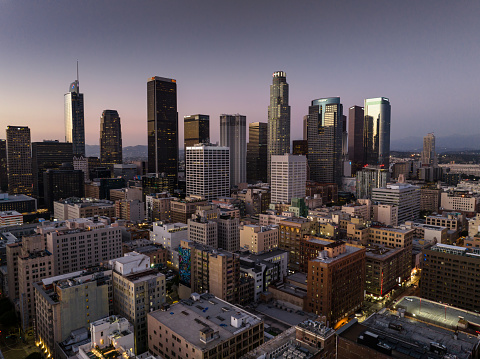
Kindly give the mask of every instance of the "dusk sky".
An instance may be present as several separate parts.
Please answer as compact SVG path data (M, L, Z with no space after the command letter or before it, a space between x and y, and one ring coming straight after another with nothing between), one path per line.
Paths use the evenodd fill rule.
M101 112L105 109L116 109L121 117L124 146L146 143L146 82L151 75L177 79L180 146L183 147L183 116L200 113L209 115L212 141L219 141L219 115L223 113L240 113L247 116L247 122L266 122L272 72L286 70L292 114L292 140L302 138L302 120L312 99L340 95L346 115L351 105L363 105L364 98L384 96L390 98L392 109L391 138L397 139L434 132L437 136L480 133L479 103L480 87L480 1L407 0L351 1L229 1L192 1L170 0L133 1L109 0L66 1L0 0L0 123L2 130L8 125L25 125L31 128L32 140L57 139L64 141L64 95L76 75L76 60L80 67L80 89L85 98L86 144L98 144Z

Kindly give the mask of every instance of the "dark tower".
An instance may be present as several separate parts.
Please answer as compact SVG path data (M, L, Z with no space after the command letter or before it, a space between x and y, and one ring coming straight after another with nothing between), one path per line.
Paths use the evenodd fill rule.
M364 140L363 136L364 128L364 111L363 107L357 106L353 106L349 108L348 141L348 149L349 159L352 164L352 175L354 174L363 167L365 163L364 152Z
M79 92L78 67L78 61L77 64L77 79L72 83L70 85L68 93L64 95L65 125L65 142L73 143L73 152L75 156L85 156L85 138L84 115L84 99L83 94Z
M178 121L177 104L176 81L177 80L159 77L151 77L147 83L147 120L148 142L148 173L165 174L166 177L172 178L175 184L177 183L178 167Z
M102 164L122 164L123 160L122 155L122 138L120 118L116 110L104 110L101 117L100 128L100 157Z
M247 181L250 183L254 183L260 181L264 183L267 182L267 136L268 124L261 122L249 123L249 141L247 145Z
M184 150L186 155L186 147L190 147L200 143L209 143L210 139L209 124L209 116L205 115L197 114L198 115L184 116Z

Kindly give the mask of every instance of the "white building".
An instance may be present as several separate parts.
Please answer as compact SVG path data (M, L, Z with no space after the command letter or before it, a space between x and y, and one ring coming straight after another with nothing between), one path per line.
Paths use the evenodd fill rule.
M389 184L383 188L376 188L372 189L372 202L381 204L398 205L398 224L401 224L408 220L414 220L418 218L420 209L420 188L406 183L397 183L395 184Z
M306 186L307 161L305 156L299 155L284 154L286 155L271 155L271 203L290 203L292 198L305 198Z
M12 226L21 225L23 224L23 215L20 213L16 211L1 211L0 214L0 227Z
M150 232L150 240L156 244L160 244L169 250L173 248L178 248L181 240L188 240L188 228L187 224L181 223L168 223L168 224L158 221L153 223L152 229Z
M186 189L187 195L198 195L203 197L208 200L230 195L230 167L229 148L203 144L186 148Z

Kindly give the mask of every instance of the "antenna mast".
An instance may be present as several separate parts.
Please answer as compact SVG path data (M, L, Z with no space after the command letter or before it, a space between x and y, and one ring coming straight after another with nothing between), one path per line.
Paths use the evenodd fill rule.
M77 83L79 80L79 76L78 63L78 59L77 61Z

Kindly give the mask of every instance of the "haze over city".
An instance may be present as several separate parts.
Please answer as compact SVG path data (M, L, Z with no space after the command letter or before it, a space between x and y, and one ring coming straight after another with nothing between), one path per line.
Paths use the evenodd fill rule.
M307 113L311 100L322 97L340 96L345 109L354 105L362 105L365 98L384 96L390 99L392 106L391 136L393 140L434 131L437 136L478 132L478 115L475 106L479 91L480 75L478 64L480 49L477 37L480 31L478 2L405 1L401 2L367 1L306 2L266 1L221 2L217 1L186 2L148 1L140 3L127 1L48 2L0 1L0 41L2 52L0 59L1 95L0 120L2 125L25 125L31 128L32 140L53 139L64 140L64 115L63 96L76 76L76 60L80 66L80 89L85 95L86 144L98 144L99 120L104 109L117 109L122 121L124 146L146 144L146 82L151 75L177 79L180 138L179 145L183 143L183 116L198 113L210 114L212 141L219 141L219 115L223 113L240 113L247 116L247 122L266 121L271 76L274 71L285 71L290 85L290 103L292 110L292 140L302 138L301 119Z

